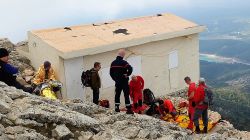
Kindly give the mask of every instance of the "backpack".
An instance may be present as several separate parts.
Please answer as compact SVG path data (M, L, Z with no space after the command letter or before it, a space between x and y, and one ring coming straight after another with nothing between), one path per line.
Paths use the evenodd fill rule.
M205 104L211 106L209 105L213 105L213 92L209 87L205 87L207 88L204 88L205 92L205 98L203 102Z
M143 92L143 99L144 103L148 105L153 105L151 104L155 103L155 97L153 93L150 89L144 89Z
M86 87L91 87L91 71L89 70L85 71L83 71L81 77L82 85Z
M108 108L110 107L109 101L105 99L106 100L99 100L99 105L103 107Z

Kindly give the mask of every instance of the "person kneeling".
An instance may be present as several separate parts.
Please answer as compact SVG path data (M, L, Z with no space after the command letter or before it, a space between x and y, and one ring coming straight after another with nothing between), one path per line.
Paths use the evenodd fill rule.
M173 119L174 119L177 114L176 110L172 102L170 101L172 100L167 99L163 100L161 99L157 102L159 102L159 111L161 115L161 118L165 117L167 114L171 114Z
M45 61L43 65L40 66L37 72L33 81L33 82L32 86L34 90L36 87L41 85L42 83L46 82L48 83L50 81L56 81L55 74L55 73L52 67L51 68L51 63L49 61ZM58 87L53 87L53 91L57 94L57 98L60 99L62 99L62 94L57 92L61 89ZM35 94L39 95L40 94L39 92L41 91L35 91Z

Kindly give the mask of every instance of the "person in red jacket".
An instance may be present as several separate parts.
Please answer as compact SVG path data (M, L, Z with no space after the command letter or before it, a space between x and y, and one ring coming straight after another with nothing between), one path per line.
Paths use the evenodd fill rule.
M172 102L170 101L172 100L166 99L164 100L160 99L158 100L159 104L159 112L161 115L161 117L163 117L167 114L169 114L167 113L171 114L174 118L177 114L176 110Z
M202 119L204 127L203 132L206 133L207 133L208 119L208 106L205 102L204 104L205 96L205 90L206 86L205 84L205 80L204 78L200 78L198 87L197 88L194 96L195 106L195 111L193 119L196 129L195 130L196 133L200 133L199 122L199 117L202 116Z
M132 78L132 79L129 84L130 92L130 97L133 101L133 105L134 109L137 109L139 105L140 108L139 109L142 107L142 92L144 88L144 81L142 77L141 76L137 76L133 75Z
M191 130L193 130L193 117L195 109L194 106L195 102L194 104L194 95L196 90L196 86L194 82L191 81L190 76L189 78L188 76L184 78L185 83L189 86L188 89L188 90L187 94L189 103L188 108L188 113L190 121L188 126L187 128Z

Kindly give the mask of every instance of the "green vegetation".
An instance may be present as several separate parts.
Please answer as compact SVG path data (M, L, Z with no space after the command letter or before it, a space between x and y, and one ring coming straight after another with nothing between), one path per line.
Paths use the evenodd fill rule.
M234 86L229 86L226 82L239 79L243 79L246 77L250 77L250 66L239 64L214 63L202 61L200 62L201 70L201 75L207 79L207 83L213 88L214 92L214 104L211 109L220 113L223 119L227 120L233 124L236 129L243 130L250 130L250 116L249 118L250 112L250 81L243 81L245 85L240 85L235 84Z
M215 91L214 104L211 109L220 113L221 114L223 119L227 120L233 124L235 128L239 129L240 130L244 130L249 131L250 129L250 116L249 118L250 112L250 94L243 93L239 90L234 89L230 88L218 88L220 89L215 89Z

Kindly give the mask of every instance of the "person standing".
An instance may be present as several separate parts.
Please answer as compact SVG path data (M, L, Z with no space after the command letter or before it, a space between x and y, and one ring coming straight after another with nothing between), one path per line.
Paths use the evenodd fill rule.
M91 74L91 88L93 91L93 103L97 104L98 106L99 98L99 90L101 86L101 82L100 77L98 72L101 68L101 66L100 62L95 62L94 65L94 67L90 70Z
M115 60L111 63L110 70L110 74L111 78L115 81L115 110L116 112L120 112L119 105L120 107L120 96L122 91L124 92L125 102L125 103L127 110L126 114L134 114L134 113L131 108L130 100L129 95L129 84L128 86L129 77L132 73L133 69L129 63L123 59L125 55L125 49L121 49L118 51L118 55Z
M193 119L196 129L195 127L195 132L198 133L200 133L201 132L199 126L199 117L202 116L202 119L204 127L203 132L206 133L207 133L208 119L208 105L209 104L205 103L205 88L207 87L205 83L205 79L204 78L200 78L198 87L197 88L194 96L195 106L195 110Z
M137 76L133 75L132 78L132 79L129 84L130 90L130 97L133 101L133 108L136 109L139 107L139 112L142 106L142 92L144 88L144 81L142 77L141 76Z
M196 88L196 87L195 83L191 81L191 78L187 76L187 77L184 78L185 83L189 86L188 89L188 90L187 94L189 103L188 106L188 113L190 121L188 126L187 128L191 130L193 130L193 117L195 109L194 107L195 105L194 100L194 96Z
M31 93L32 92L32 88L26 87L22 85L16 80L16 76L18 73L18 68L15 67L8 63L9 59L9 52L4 48L0 48L0 81L1 81L5 83L9 86L12 86L17 88L18 89L22 89L23 91Z

